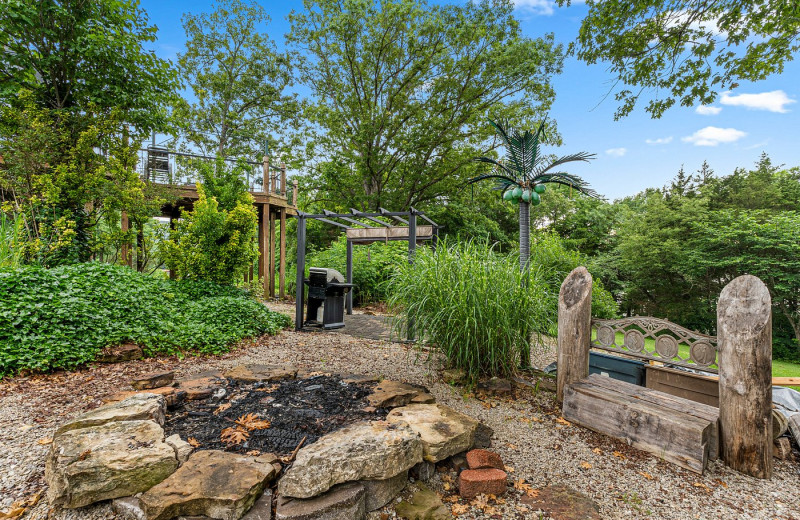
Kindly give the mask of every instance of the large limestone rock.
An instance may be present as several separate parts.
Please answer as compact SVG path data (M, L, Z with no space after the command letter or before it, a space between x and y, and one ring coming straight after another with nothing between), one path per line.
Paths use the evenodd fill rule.
M102 425L110 422L151 420L163 427L165 416L166 405L163 396L146 393L138 393L118 402L112 403L92 410L64 424L56 430L55 435L73 430Z
M269 483L276 477L276 471L269 458L248 456L214 450L196 452L174 473L161 483L151 488L139 498L147 520L170 520L179 516L204 515L211 518L225 520L238 520L250 509Z
M478 421L441 404L413 404L392 410L387 417L387 421L394 424L407 423L411 429L419 434L422 441L424 453L424 460L434 463L471 448L478 425Z
M374 387L372 394L367 397L370 406L378 408L392 408L406 405L413 402L432 402L433 398L428 393L425 388L389 380L384 380Z
M48 497L51 504L71 508L82 507L98 501L133 495L147 490L170 475L178 466L173 448L164 442L164 431L155 421L126 420L66 431L55 435L45 469L45 478L49 486Z
M422 460L423 447L418 434L402 423L391 424L383 421L357 423L322 437L317 442L300 450L293 465L279 482L278 492L282 497L309 498L320 494L339 483L362 480L383 480L393 477L410 468Z
M404 471L394 477L383 480L369 480L361 481L365 489L365 511L370 512L382 508L394 499L405 487L408 481L408 471Z

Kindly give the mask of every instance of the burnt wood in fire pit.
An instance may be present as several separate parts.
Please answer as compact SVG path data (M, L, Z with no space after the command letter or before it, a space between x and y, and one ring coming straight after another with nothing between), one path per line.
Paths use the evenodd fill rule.
M255 450L265 453L270 452L283 456L291 453L305 437L304 445L309 445L324 435L356 422L385 419L388 409L370 407L367 398L376 383L347 383L336 375L318 375L303 379L250 383L228 379L223 392L217 391L212 398L201 401L187 401L168 412L164 428L167 435L178 434L201 450L213 449L245 453ZM232 437L239 442L224 442L221 436L225 429L239 430L239 434ZM252 413L250 423L258 427L250 429L235 421Z

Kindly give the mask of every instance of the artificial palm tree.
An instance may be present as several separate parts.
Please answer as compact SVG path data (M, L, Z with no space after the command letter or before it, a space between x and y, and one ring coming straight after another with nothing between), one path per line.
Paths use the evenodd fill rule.
M502 191L504 200L519 203L520 259L520 269L527 270L530 253L530 227L529 210L530 204L538 205L548 183L565 185L587 195L597 197L597 193L588 187L588 183L578 176L564 172L552 172L553 169L566 163L579 161L588 162L596 155L583 152L563 156L551 161L540 153L541 141L544 137L544 120L534 133L527 130L523 132L512 128L507 128L507 124L497 123L489 119L490 123L497 131L506 149L506 160L500 161L487 157L477 157L476 161L491 164L494 168L492 172L478 176L468 181L468 185L488 178L497 180L497 189Z

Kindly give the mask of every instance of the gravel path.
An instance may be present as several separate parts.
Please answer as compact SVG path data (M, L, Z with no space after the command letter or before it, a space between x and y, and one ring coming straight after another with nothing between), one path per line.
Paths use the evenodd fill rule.
M99 405L104 395L128 388L128 380L156 370L175 369L179 377L214 368L223 368L245 363L286 363L313 370L354 372L427 385L437 401L480 419L495 430L493 449L502 455L513 479L536 488L563 483L589 496L599 504L603 519L769 519L800 520L800 462L776 462L772 481L762 481L743 476L716 463L701 477L585 429L560 422L552 393L542 391L537 395L519 392L514 400L474 396L440 381L432 368L407 345L353 337L346 334L283 332L277 336L250 343L227 355L213 358L157 359L87 367L79 371L15 378L0 383L0 513L8 509L14 502L29 499L44 490L43 473L48 440L56 426L67 418ZM468 512L458 518L540 518L539 514L519 502L521 490L511 490L504 499L488 503L447 501L456 489L448 473L439 473L430 485L445 496L447 504ZM22 519L84 520L117 519L106 503L74 511L50 510L43 498ZM389 509L371 518L394 518L394 513Z

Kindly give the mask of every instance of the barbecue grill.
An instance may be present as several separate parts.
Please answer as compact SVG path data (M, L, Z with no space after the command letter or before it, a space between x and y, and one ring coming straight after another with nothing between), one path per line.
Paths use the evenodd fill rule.
M327 330L340 328L344 327L344 305L345 295L352 289L353 284L345 283L345 277L339 272L330 268L310 267L309 272L309 277L303 281L309 286L307 312L304 326L316 326Z

